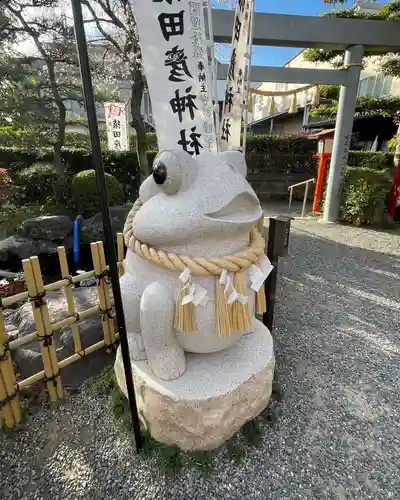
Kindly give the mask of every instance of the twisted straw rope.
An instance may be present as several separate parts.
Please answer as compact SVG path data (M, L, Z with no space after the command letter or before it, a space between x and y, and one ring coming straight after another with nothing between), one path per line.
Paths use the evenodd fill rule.
M137 213L142 205L142 201L138 198L127 217L123 232L125 244L129 249L141 257L170 270L183 272L187 266L193 274L199 276L220 275L224 269L231 272L236 272L248 268L259 261L260 255L264 253L265 243L264 239L259 230L255 226L250 232L250 247L231 255L207 259L200 257L190 257L186 255L177 255L173 253L167 253L161 250L157 250L139 241L133 233L132 223Z

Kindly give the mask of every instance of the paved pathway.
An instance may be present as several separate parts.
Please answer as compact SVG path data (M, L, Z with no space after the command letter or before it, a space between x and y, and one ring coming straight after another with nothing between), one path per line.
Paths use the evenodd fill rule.
M281 261L275 331L279 380L283 390L282 414L275 427L264 436L261 447L252 451L242 465L233 465L222 452L211 476L206 478L196 471L185 471L180 478L170 479L161 474L152 460L139 459L133 455L130 441L116 429L104 398L99 398L87 390L69 399L61 411L40 410L25 429L13 438L0 437L0 490L6 499L84 499L230 500L249 499L294 500L298 499L375 500L398 499L400 490L400 356L400 235L342 226L328 226L316 221L295 220L293 226L289 256Z

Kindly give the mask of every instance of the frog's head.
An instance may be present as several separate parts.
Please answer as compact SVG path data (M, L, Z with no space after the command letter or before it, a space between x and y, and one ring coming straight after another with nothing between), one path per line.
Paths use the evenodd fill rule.
M194 159L185 151L167 150L158 154L154 161L152 174L141 185L139 196L143 203L133 222L133 232L138 239L147 244L159 248L190 244L201 248L203 240L234 239L249 233L252 227L263 214L258 198L246 179L246 167L244 155L237 151L232 151L215 154L205 154Z

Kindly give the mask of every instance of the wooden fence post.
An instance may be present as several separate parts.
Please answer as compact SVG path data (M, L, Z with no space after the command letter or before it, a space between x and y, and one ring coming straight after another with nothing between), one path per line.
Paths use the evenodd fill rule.
M111 344L115 345L116 340L116 336L114 319L112 313L112 303L110 293L110 289L107 280L103 278L103 287L106 304L107 315L109 323L109 327ZM105 257L103 242L99 241L97 244L99 259L101 267L102 273L107 272L107 267Z
M110 348L112 343L111 338L109 315L107 312L107 306L106 297L104 291L104 282L107 276L102 269L99 253L98 244L97 242L91 242L91 250L94 268L95 276L97 280L97 288L99 299L100 311L102 314L102 323L106 348Z
M46 377L47 387L51 401L56 401L59 396L58 385L60 386L62 398L62 390L61 383L58 384L56 380L59 376L55 377L58 371L58 363L53 366L54 357L56 359L52 335L51 324L49 329L49 322L44 320L43 315L42 304L45 304L46 310L48 316L48 312L44 297L44 293L43 282L40 275L40 280L36 279L38 272L40 273L40 268L37 257L32 257L22 261L25 277L27 283L29 298L30 296L38 336L40 341L41 353ZM34 265L36 269L34 273ZM37 259L36 264L34 259Z
M62 278L71 281L68 285L64 286L64 291L67 303L68 312L70 316L75 316L76 321L79 317L76 312L75 303L72 288L74 286L70 279L68 263L67 260L65 247L61 246L57 248L62 276ZM79 328L75 321L71 326L73 338L74 343L75 353L80 353L82 350Z
M6 334L3 310L0 303L0 375L2 388L0 396L0 400L9 400L5 403L3 412L7 426L12 427L21 422L21 414L20 403L18 393L18 385L16 384L16 380L12 362L11 353L8 346L8 339Z
M124 242L122 233L117 233L117 255L119 267L119 277L123 276L124 272L123 262L125 255Z

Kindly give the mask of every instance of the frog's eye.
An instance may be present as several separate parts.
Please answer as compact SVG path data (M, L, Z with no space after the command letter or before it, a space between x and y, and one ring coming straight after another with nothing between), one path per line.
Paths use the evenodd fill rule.
M160 185L164 184L167 179L167 169L164 163L160 161L154 166L152 174L155 182L156 182L156 184Z
M171 195L177 193L181 186L181 169L174 155L173 155L168 152L161 152L153 165L153 170L152 174L154 181L164 193Z

